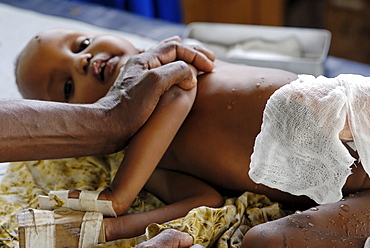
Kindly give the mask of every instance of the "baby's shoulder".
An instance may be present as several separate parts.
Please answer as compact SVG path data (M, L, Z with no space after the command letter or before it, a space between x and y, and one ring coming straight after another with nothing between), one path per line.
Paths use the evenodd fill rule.
M290 83L298 78L297 74L288 71L272 68L259 67L251 66L243 64L234 64L218 60L215 60L215 66L214 71L204 78L209 83L215 86L219 85L222 89L221 85L228 85L229 87L236 88L239 86L243 87L245 90L248 85L250 90L255 87L260 90L267 89L274 91L282 86Z

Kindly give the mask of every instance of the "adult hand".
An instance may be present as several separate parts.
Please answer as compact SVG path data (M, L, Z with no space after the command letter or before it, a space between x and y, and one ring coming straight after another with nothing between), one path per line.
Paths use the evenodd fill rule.
M215 60L215 56L213 52L209 50L204 47L195 45L189 46L183 45L181 40L179 36L174 36L163 41L149 50L154 56L149 61L148 65L148 69L152 69L176 60L180 60L192 65L200 71L209 72L213 71L213 61ZM195 85L190 84L189 87L193 87ZM185 84L182 85L185 86Z
M0 100L0 127L2 140L0 144L0 162L84 156L111 153L123 148L130 137L143 125L154 109L161 95L174 84L178 84L185 89L193 87L196 81L189 68L181 61L170 63L176 60L183 60L193 65L199 70L210 72L213 68L213 53L201 47L194 48L182 45L179 38L175 37L162 42L148 51L134 57L128 62L118 78L116 84L106 97L94 104L68 104L53 102L25 100Z
M215 58L214 53L203 47L199 46L187 46L181 43L181 39L176 36L165 40L148 50L148 51L132 57L122 71L116 80L116 84L120 84L121 87L131 87L133 81L141 77L148 77L152 80L153 76L157 81L161 81L160 85L164 85L166 90L174 84L177 84L184 89L190 89L194 87L196 83L196 79L186 65L186 63L190 64L200 71L207 72L211 72L213 69L213 62ZM153 82L157 84L159 82Z
M173 229L166 229L160 233L156 236L149 240L139 244L134 248L204 248L203 246L199 245L192 245L193 241L193 239L189 234Z
M213 69L214 54L206 48L182 45L180 37L174 37L163 41L146 52L133 56L121 70L119 75L115 83L107 96L95 103L110 111L109 115L111 123L121 123L113 125L116 127L116 137L121 139L116 142L126 142L146 121L153 111L163 93L169 89L172 85L177 84L184 89L190 89L194 87L197 81L196 76L191 68L186 64L188 63L192 65L197 69L204 72L211 72Z

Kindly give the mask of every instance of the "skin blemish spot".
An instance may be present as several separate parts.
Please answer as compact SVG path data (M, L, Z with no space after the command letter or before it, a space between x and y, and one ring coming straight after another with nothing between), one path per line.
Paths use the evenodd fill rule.
M230 110L234 107L232 106L237 102L235 101L229 101L227 105L227 109Z

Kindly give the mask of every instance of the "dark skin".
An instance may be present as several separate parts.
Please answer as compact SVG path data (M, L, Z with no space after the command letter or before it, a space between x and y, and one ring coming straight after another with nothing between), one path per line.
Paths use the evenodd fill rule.
M159 234L161 235L158 235L147 241L143 242L136 246L134 247L139 248L154 248L152 247L169 248L175 247L182 248L202 248L203 246L195 244L196 245L192 245L193 241L193 239L189 234L173 229L166 229Z
M195 50L191 47L183 46L177 36L159 44L144 54L133 56L118 77L120 71L118 68L113 81L114 85L107 95L94 104L68 104L64 103L29 100L2 100L0 112L1 117L0 126L3 131L0 146L0 162L46 159L81 156L112 153L121 150L126 146L129 139L145 122L153 111L161 95L173 85L177 84L184 89L192 89L197 81L183 61L173 62L178 59L191 63L201 71L213 71L213 54L207 50L200 47ZM28 78L34 67L29 72L25 71L23 77ZM21 66L22 62L19 62L17 70ZM18 60L22 61L22 54ZM136 115L138 111L142 115Z
M221 189L225 195L238 195L245 191L249 191L264 194L274 201L282 202L285 208L293 210L304 210L317 205L305 196L296 196L252 182L248 176L248 166L255 136L259 133L262 120L262 112L268 97L279 87L295 77L285 72L269 69L230 65L217 61L214 72L198 77L198 92L193 107L163 156L144 188L165 200L170 205L165 208L129 217L124 216L110 220L115 227L121 223L128 229L120 229L132 235L138 226L131 224L133 220L146 219L155 216L150 222L154 221L163 222L170 218L180 217L192 207L203 205L214 207L222 205L221 198L217 191L211 189ZM323 225L329 221L328 214L336 224L329 229L321 230L319 225L310 226L307 218L306 225L312 232L299 232L301 229L287 228L285 236L293 230L297 231L293 235L304 234L307 239L327 236L330 229L330 244L334 240L339 243L342 238L343 232L342 224L349 220L341 219L340 214L343 201L326 206L319 206L320 211L306 210L314 215L315 220ZM350 213L359 216L356 220L359 224L367 219L368 205L364 208L363 202L368 202L370 183L367 175L360 164L356 164L353 168L353 173L348 179L343 189L344 196L352 193L357 196L346 202L350 209ZM108 193L109 199L126 199L122 201L118 200L117 209L124 210L125 202L129 201L125 188L140 181L139 176L135 180L132 176L128 163L122 162L122 175L118 173L119 180L114 180ZM153 147L158 145L158 140L163 141L164 134L159 132L157 126L153 125L153 133L147 136L156 141ZM356 233L356 244L362 244L367 236L369 231L368 226ZM150 141L143 138L136 147L138 151L137 156L141 156ZM251 245L250 239L260 240L262 236L254 235L252 231L245 237L244 246ZM223 83L224 78L217 76L224 73L228 75L239 75L227 84ZM317 247L324 247L329 244L329 239L318 240ZM296 238L290 241L293 246L300 247L302 239ZM277 231L279 236L284 233L285 218L279 223L284 223ZM270 245L284 240L277 241L273 235L266 235L271 238ZM290 222L297 218L303 218L299 215L293 215L289 217ZM262 76L265 82L256 87ZM273 222L264 224L267 231ZM257 242L256 247L269 247ZM141 171L137 173L142 177L146 172ZM167 132L170 128L161 126ZM348 147L355 157L359 157ZM142 164L148 164L151 159ZM119 192L126 192L121 196ZM143 148L140 144L146 144ZM153 149L149 149L152 155ZM161 117L165 119L162 113Z
M223 202L220 191L229 196L249 191L264 194L273 200L283 203L285 208L298 209L306 209L316 204L304 196L299 197L254 183L248 176L250 158L253 148L254 140L260 130L263 111L267 100L275 90L295 79L296 75L285 71L237 65L216 61L215 68L212 73L198 75L198 89L185 91L176 86L169 89L163 96L150 118L132 139L123 161L110 187L101 193L99 198L112 200L116 213L121 214L126 212L139 191L143 188L156 195L168 204L166 207L139 214L104 219L107 239L115 239L135 236L143 233L146 226L153 222L160 223L183 216L191 209L203 205L214 207L222 206ZM369 197L370 180L359 164L342 190L346 194L362 191L353 200L347 202L359 221L367 219L368 208L361 203ZM328 223L327 213L332 213L334 222L339 224L330 228L331 236L338 241L343 233L342 220L339 216L340 208L329 208L328 212L324 211L317 211L314 217L319 223ZM361 235L360 242L364 241L369 231L368 226L356 232L356 238ZM256 231L245 237L243 244L245 246L262 231ZM324 232L319 231L308 237L327 236ZM292 230L283 226L277 231L281 234ZM319 239L318 243L323 247L328 244L328 240ZM294 242L298 246L302 240L297 238ZM282 242L275 236L271 235L278 242ZM297 218L294 214L291 218Z
M344 248L353 247L363 247L366 240L370 233L369 226L370 225L369 216L370 191L367 190L346 196L339 202L331 204L324 204L298 214L291 215L277 220L256 226L248 231L244 238L242 247L313 247L311 248L328 247Z

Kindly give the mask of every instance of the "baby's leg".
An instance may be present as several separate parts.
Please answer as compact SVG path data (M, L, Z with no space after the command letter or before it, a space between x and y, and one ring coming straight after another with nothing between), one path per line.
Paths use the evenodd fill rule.
M346 197L343 200L336 203L323 205L273 221L256 226L246 233L243 242L243 247L334 247L338 248L357 247L363 247L367 237L370 237L370 190L366 190Z

